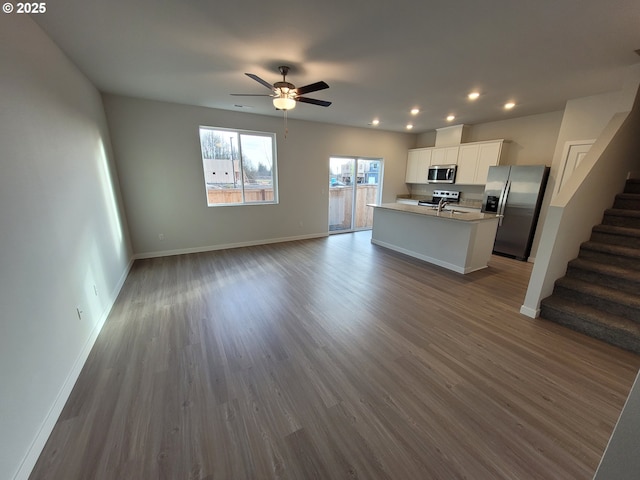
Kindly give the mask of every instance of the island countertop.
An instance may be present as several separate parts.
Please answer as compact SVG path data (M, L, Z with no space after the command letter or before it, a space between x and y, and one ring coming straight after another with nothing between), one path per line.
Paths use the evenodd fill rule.
M404 204L400 203L386 203L384 204L368 204L368 206L381 209L391 210L445 219L467 222L475 222L495 220L496 216L495 214L476 212L457 211L454 207L448 207L439 212L435 208L428 206Z
M464 274L485 268L492 254L499 217L494 214L486 214L478 212L454 212L450 210L439 211L428 206L391 203L378 205L371 204L373 212L372 243L440 266Z

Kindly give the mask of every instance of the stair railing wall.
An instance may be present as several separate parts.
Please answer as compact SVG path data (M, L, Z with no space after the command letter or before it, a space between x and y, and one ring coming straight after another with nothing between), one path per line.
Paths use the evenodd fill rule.
M591 229L602 221L604 210L612 206L615 196L622 191L629 172L640 170L640 95L637 95L632 111L615 114L563 189L552 201L548 208L536 257L526 296L520 312L532 318L538 317L540 310L540 301L551 294L556 280L565 275L568 262L578 256L580 244L590 239Z

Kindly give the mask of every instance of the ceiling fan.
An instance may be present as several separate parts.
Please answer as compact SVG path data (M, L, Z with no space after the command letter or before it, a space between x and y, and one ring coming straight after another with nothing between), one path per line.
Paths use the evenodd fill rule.
M328 101L319 100L302 96L309 93L329 88L329 85L323 81L318 82L297 88L291 83L286 81L286 76L291 68L287 66L279 66L278 69L283 78L282 81L277 82L272 85L255 74L247 73L244 74L271 90L272 94L230 94L234 96L268 96L273 98L274 107L278 110L290 110L296 107L296 102L307 103L327 107L332 103Z

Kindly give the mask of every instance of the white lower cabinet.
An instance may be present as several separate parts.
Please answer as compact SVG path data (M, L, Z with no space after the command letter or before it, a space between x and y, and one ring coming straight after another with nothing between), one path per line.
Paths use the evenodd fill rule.
M503 147L504 141L499 139L499 141L477 142L461 145L459 148L458 165L455 183L463 185L485 185L487 180L488 171L490 166L498 165L504 149Z

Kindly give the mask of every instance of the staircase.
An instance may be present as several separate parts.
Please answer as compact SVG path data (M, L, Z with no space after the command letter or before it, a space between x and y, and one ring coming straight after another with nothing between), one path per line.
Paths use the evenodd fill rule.
M640 179L629 179L626 184L624 193L617 195L613 207L605 211L602 225L593 227L591 239L581 245L579 256L568 264L566 276L557 280L552 295L541 301L541 317L558 323L609 343L640 354Z

